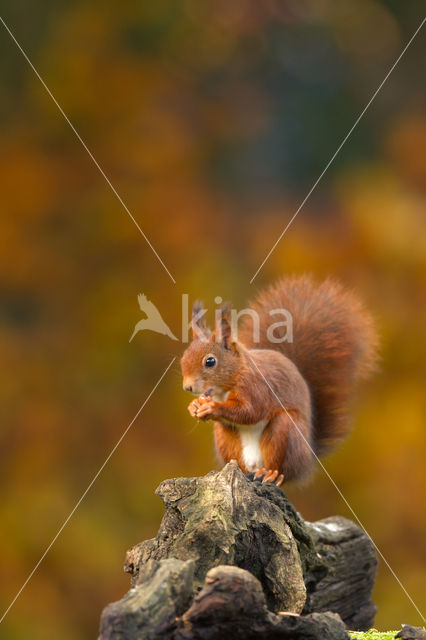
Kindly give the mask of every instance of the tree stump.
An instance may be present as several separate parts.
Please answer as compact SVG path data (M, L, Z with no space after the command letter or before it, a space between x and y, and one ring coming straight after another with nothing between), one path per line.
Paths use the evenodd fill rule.
M328 518L312 524L302 520L281 489L269 484L263 484L243 474L234 461L218 472L212 472L201 478L180 478L163 481L156 491L165 504L165 513L156 537L138 544L126 553L125 570L130 574L132 588L123 599L106 607L102 615L100 636L102 640L130 640L166 638L173 640L212 640L226 637L300 639L347 638L345 627L362 630L372 627L375 610L370 598L374 582L377 561L373 544L366 534L350 521L340 517Z

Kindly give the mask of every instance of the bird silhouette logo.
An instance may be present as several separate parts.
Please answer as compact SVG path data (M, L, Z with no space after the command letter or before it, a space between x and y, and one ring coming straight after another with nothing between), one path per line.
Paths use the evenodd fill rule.
M168 326L164 321L160 313L154 304L142 293L138 295L138 301L141 311L146 314L147 317L140 320L136 325L133 333L129 341L130 343L139 331L150 330L167 336L174 340L179 340L172 332Z

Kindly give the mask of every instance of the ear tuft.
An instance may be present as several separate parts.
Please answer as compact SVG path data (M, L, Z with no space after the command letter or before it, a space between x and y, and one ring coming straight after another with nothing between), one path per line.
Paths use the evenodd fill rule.
M194 339L199 339L207 341L209 337L210 333L209 329L206 326L205 316L206 310L205 310L201 301L198 300L194 302L192 310L192 321L191 325Z
M215 340L223 345L227 349L231 349L235 343L232 337L232 329L231 318L230 305L226 303L221 308L217 310L216 321Z

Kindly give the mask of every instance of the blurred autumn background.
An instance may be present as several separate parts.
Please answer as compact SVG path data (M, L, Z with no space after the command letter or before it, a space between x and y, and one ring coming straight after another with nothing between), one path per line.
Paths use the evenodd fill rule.
M4 0L2 16L176 280L174 285L4 28L0 25L1 82L0 123L0 193L2 208L0 268L1 378L1 603L4 612L172 358L183 346L165 336L144 332L128 343L135 324L141 317L136 295L142 291L157 305L174 332L180 336L181 293L203 298L212 315L217 294L242 308L258 288L285 272L311 272L320 278L330 274L356 289L376 316L382 343L381 372L359 393L353 434L341 449L324 463L421 611L425 611L426 521L425 498L426 336L426 85L424 81L426 33L421 31L253 284L248 282L423 18L424 2L388 0L272 0L116 2L48 0L36 5L20 0ZM195 424L185 409L191 397L182 391L177 359L0 626L0 637L69 640L96 637L101 608L124 594L130 582L121 569L126 548L156 533L163 507L153 491L164 477L201 475L216 467L209 424ZM420 616L382 561L375 591L378 629L397 628L402 623L421 624ZM287 491L306 520L335 514L352 515L320 470L309 487Z

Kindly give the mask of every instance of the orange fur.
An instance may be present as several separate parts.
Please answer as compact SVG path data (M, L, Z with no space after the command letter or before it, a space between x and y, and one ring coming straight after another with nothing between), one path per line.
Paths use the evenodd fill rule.
M217 452L225 463L234 457L244 471L252 470L256 456L261 455L263 466L283 472L286 479L303 479L311 471L315 454L322 455L348 432L347 407L357 378L367 375L372 370L376 357L376 341L370 318L356 298L330 279L317 286L308 276L284 278L262 292L251 306L260 317L260 344L253 341L253 320L247 316L239 332L239 342L232 334L228 310L224 309L217 332L208 331L203 320L193 323L194 339L182 356L181 363L185 387L201 397L191 403L189 409L194 418L215 420L214 430ZM268 314L270 310L283 308L291 313L293 321L293 342L272 343L267 336L268 327L277 321ZM205 365L208 358L216 363L210 368ZM196 312L202 308L197 302ZM279 335L280 328L273 335Z
M251 306L260 316L260 343L254 345L252 339L252 323L250 317L244 322L238 337L249 348L272 348L266 334L271 319L268 314L270 309L285 308L291 313L293 320L293 343L285 342L274 345L295 364L308 384L311 394L314 419L314 441L316 454L323 455L348 433L349 425L347 411L357 378L367 377L374 369L377 359L377 340L371 318L357 298L331 279L316 285L309 276L283 278L262 291Z
M223 425L219 422L214 422L214 429L216 448L218 455L223 463L227 462L233 459L236 460L241 469L247 473L242 456L242 450L241 441L238 433L235 429Z

